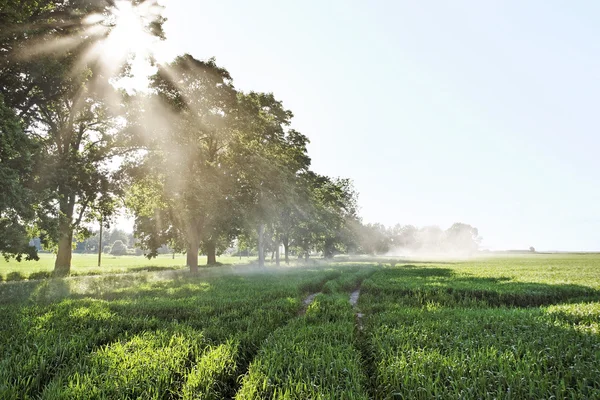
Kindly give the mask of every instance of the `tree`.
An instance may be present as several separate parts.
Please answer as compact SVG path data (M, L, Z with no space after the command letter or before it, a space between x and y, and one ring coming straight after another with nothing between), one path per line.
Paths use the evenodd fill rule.
M126 255L127 253L127 245L120 240L116 240L111 247L111 249L110 254L115 255Z
M245 222L243 227L247 230L255 230L257 234L258 260L259 266L264 266L267 242L273 240L273 249L278 249L283 232L276 225L280 217L294 201L297 175L307 171L310 161L306 149L308 138L295 130L288 128L293 116L292 112L284 108L282 103L271 94L251 92L238 95L238 105L235 123L239 134L234 144L232 164L237 183L235 201Z
M352 181L348 179L332 179L328 178L324 180L322 185L316 187L319 191L317 199L321 204L320 222L324 227L320 246L323 252L324 257L331 258L338 252L342 252L346 250L350 236L349 231L351 228L350 222L357 218L357 194L353 187Z
M467 224L461 223L454 223L451 227L446 230L445 234L446 250L449 251L462 254L469 254L475 252L477 249L481 240L479 236L478 229Z
M112 244L118 240L119 240L128 246L132 245L133 244L129 242L129 237L128 233L121 229L116 228L114 229L109 230L111 231L106 232L105 239L106 243Z
M368 224L360 226L360 239L361 249L363 253L375 255L387 253L391 248L392 243L390 234L384 225L377 223L373 224Z
M37 207L41 237L46 247L56 246L57 252L54 272L57 276L69 274L74 234L80 238L90 234L83 224L101 215L110 216L115 207L116 184L109 167L113 158L123 154L127 146L119 141L119 120L114 112L119 104L109 104L106 99L115 99L114 90L108 80L115 75L105 75L103 60L91 57L90 49L111 32L110 18L104 18L96 30L90 29L87 16L93 13L108 15L111 11L110 3L76 0L72 1L24 1L17 7L6 5L0 18L9 28L1 40L3 53L0 62L0 85L11 97L6 101L24 123L25 131L39 142L42 170L37 171L38 192L43 194ZM149 24L149 30L160 35L162 19L158 19Z
M229 120L236 103L236 92L232 85L229 73L224 69L217 66L214 60L200 61L187 54L177 58L168 65L160 66L156 75L152 78L153 98L147 101L149 112L159 113L169 121L167 126L158 127L148 126L138 121L138 128L149 133L148 154L129 171L135 183L129 197L129 203L136 216L136 235L152 255L155 248L169 240L176 241L186 249L188 265L191 271L197 271L200 244L204 241L211 249L221 237L218 227L225 219L219 217L228 207L230 188L235 184L227 166L227 155L233 134ZM153 217L156 223L153 227L149 222Z
M0 194L0 253L7 259L13 256L20 261L23 255L29 260L38 259L35 247L29 245L30 237L28 229L34 218L34 209L30 206L34 201L34 194L31 189L27 187L31 178L33 167L33 158L37 148L37 143L27 136L23 131L21 125L11 109L4 104L4 96L0 93L0 185L1 189Z

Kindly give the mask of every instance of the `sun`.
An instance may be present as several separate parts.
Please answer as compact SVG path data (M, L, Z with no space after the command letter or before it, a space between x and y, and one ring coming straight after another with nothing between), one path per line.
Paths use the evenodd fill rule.
M130 66L128 76L117 78L118 86L128 90L144 90L148 85L148 76L155 72L150 60L157 58L153 50L158 38L150 32L151 24L160 17L161 8L155 1L147 0L136 5L127 0L121 0L115 2L113 7L109 8L109 13L105 18L102 24L111 26L110 32L102 42L97 50L105 67L111 75L117 76L117 69L126 64Z
M37 39L32 39L16 57L20 59L31 60L38 56L50 54L55 55L65 54L76 49L80 53L71 71L75 75L93 65L100 68L101 75L110 79L115 85L128 90L148 90L148 77L156 71L155 62L164 62L167 58L164 46L159 45L162 35L162 31L158 35L153 30L164 20L162 16L165 7L157 0L118 0L113 2L101 12L90 14L77 22L81 28L69 35L45 35ZM123 73L124 67L128 67L125 76Z
M154 37L149 31L149 26L152 21L148 9L144 6L147 2L138 5L134 5L128 1L123 0L115 2L114 6L111 10L111 14L107 17L106 22L110 23L113 27L104 42L104 55L119 60L124 58L131 54L136 56L142 54L150 52Z
M153 23L159 20L164 7L158 4L157 0L148 0L138 3L128 0L117 0L101 14L90 14L82 21L85 27L83 37L87 33L94 38L94 44L84 53L79 61L81 68L91 62L101 66L102 74L109 77L116 86L130 90L145 90L148 86L148 76L155 71L152 60L158 59L155 49L159 38L151 32ZM124 66L128 66L128 72L124 77L121 72Z

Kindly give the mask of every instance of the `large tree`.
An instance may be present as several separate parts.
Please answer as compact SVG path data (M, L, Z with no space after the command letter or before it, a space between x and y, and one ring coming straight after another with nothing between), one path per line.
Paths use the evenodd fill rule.
M278 224L282 215L291 207L296 195L295 186L299 174L307 171L310 163L306 148L309 138L294 130L289 128L293 114L288 110L271 94L251 92L247 94L240 94L236 123L240 124L239 129L240 135L236 145L234 164L235 166L237 202L243 210L246 230L256 230L259 266L264 266L267 242L272 242L273 248L278 249L284 233Z
M177 240L185 246L188 266L192 272L198 269L198 254L201 242L214 254L217 242L224 233L217 228L227 221L221 215L228 207L233 179L226 165L234 132L230 120L237 103L236 94L230 75L226 70L217 66L214 60L200 61L189 55L182 55L167 65L161 65L156 75L152 77L153 94L146 100L145 113L160 114L166 124L150 126L141 121L136 122L136 128L146 132L148 151L132 170L136 187L130 192L129 203L136 215L136 233L151 256L156 248L167 240ZM154 219L155 225L148 224L149 219ZM155 206L150 209L150 202Z
M1 9L0 20L7 22L6 33L0 39L3 52L0 61L0 84L7 95L7 104L16 112L29 136L35 137L40 146L41 168L35 172L38 176L38 191L42 194L38 208L39 227L46 247L56 246L55 275L67 275L70 270L73 236L78 234L87 235L84 223L113 211L115 190L112 168L116 157L128 151L129 145L120 139L120 98L109 80L127 69L107 70L104 58L109 54L100 52L98 45L109 36L115 20L109 17L115 11L113 3L93 0L51 1L25 1L17 5L11 2ZM162 19L156 18L147 27L148 31L160 35ZM124 67L128 60L118 60Z

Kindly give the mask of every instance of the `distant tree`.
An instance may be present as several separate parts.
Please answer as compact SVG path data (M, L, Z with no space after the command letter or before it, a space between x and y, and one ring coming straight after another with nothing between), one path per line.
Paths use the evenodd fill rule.
M536 251L534 247L532 245L530 248L529 246L529 251L533 253L537 252Z
M384 254L390 251L392 242L389 232L384 225L377 223L373 224L367 224L359 226L359 236L360 248L363 253L375 255L378 254Z
M115 255L123 255L127 254L127 246L120 240L116 240L111 247L111 249L110 254Z
M105 233L103 240L108 244L111 245L118 240L119 240L125 244L126 246L130 246L131 244L129 241L129 234L123 230L121 229L115 228Z
M470 225L462 223L454 223L445 233L445 246L447 251L450 251L462 253L471 253L477 251L481 239L479 235L478 229Z

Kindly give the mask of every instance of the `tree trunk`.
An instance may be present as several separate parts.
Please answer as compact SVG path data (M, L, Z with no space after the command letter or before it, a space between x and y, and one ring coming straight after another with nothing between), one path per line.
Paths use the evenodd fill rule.
M280 265L280 246L281 245L277 244L275 252L275 256L276 266L279 267Z
M58 244L58 251L53 274L56 276L66 276L70 273L70 269L72 256L72 237L73 233L68 224L69 223L62 223L59 229L60 234Z
M214 241L209 241L206 243L207 259L207 265L212 265L216 264L216 245Z
M286 264L289 264L289 241L287 237L283 239L284 253L285 260Z
M198 261L199 243L196 239L195 241L188 242L186 252L186 260L187 260L186 264L190 269L190 273L198 273Z
M263 268L265 265L265 258L264 249L265 245L264 240L265 227L264 224L259 224L258 229L258 263L259 267Z
M72 256L72 249L73 229L72 225L75 200L75 195L71 193L71 195L64 186L59 186L59 190L58 192L60 196L59 207L61 214L59 217L58 228L58 247L57 256L53 273L56 276L66 276L70 273L70 269Z
M334 256L335 249L334 245L334 241L331 239L326 239L325 242L323 253L324 258L329 259L333 258Z

